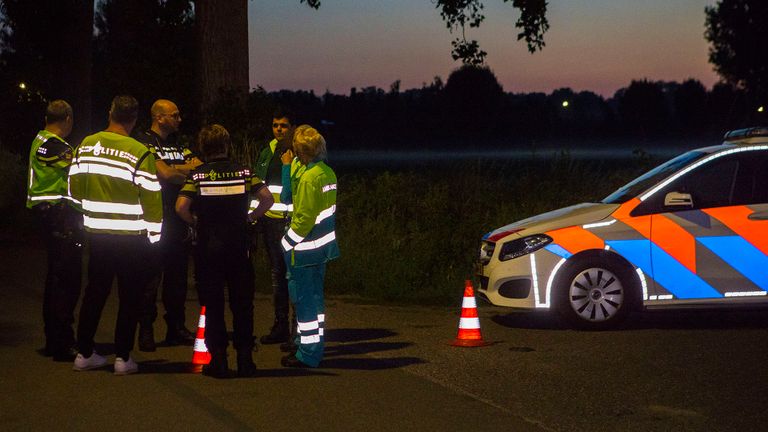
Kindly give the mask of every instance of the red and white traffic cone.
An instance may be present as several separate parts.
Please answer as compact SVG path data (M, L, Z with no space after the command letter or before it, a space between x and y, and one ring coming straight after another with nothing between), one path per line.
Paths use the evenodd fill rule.
M194 348L192 360L192 369L194 373L199 373L202 371L202 367L209 364L211 360L211 354L209 353L205 344L205 306L202 306Z
M492 344L483 340L480 327L480 324L473 287L471 281L466 280L461 315L457 337L451 344L452 346L465 347L478 347Z

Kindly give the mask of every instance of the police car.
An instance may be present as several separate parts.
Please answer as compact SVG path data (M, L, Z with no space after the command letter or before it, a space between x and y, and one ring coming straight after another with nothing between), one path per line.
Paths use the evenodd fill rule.
M494 230L482 238L478 268L480 281L479 296L495 305L529 310L554 309L574 326L589 329L606 329L619 322L634 308L742 305L768 304L768 127L758 127L727 132L723 144L689 151L668 161L630 182L598 203L583 203L532 217Z

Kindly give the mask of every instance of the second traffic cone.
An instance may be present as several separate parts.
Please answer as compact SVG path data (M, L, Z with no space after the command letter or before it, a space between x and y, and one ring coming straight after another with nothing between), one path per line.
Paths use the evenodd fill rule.
M462 309L458 332L456 339L450 345L461 347L478 347L492 344L483 340L480 327L480 324L473 287L471 281L467 280L465 283L465 287L462 305Z
M205 344L205 306L202 306L194 348L192 362L193 372L198 373L202 372L202 367L209 364L211 360L211 354L209 353Z

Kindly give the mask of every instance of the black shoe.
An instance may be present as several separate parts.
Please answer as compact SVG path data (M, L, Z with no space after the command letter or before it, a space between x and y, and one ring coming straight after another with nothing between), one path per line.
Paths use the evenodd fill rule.
M255 376L257 372L257 368L252 359L252 350L245 350L241 351L238 351L237 358L237 377L251 377Z
M285 342L280 345L280 351L288 353L295 354L298 348L296 344L291 340L290 340L286 342Z
M183 325L170 327L167 332L165 343L169 346L183 345L190 346L194 345L195 338L194 334L187 329Z
M294 354L292 354L282 357L281 361L281 365L285 367L294 368L309 368L309 366L299 360Z
M273 344L284 343L289 340L290 334L287 323L278 323L276 322L273 326L269 334L262 336L260 339L261 344L268 345Z
M76 357L78 353L77 349L73 346L68 348L54 352L52 355L54 361L59 362L72 362Z
M213 354L210 362L208 365L204 365L202 370L202 374L208 376L219 379L225 379L230 377L230 372L228 368L227 358L226 353L221 354Z
M153 328L151 325L147 326L141 325L139 330L138 345L139 350L143 352L152 352L156 351L156 344L154 339Z

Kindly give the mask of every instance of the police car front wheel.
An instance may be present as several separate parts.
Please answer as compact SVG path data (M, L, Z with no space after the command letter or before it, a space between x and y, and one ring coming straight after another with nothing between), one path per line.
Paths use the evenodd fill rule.
M635 282L631 277L632 273L623 266L615 263L594 258L586 258L568 267L563 274L559 284L557 308L561 315L572 325L579 328L593 330L600 330L613 327L626 317L636 293Z

